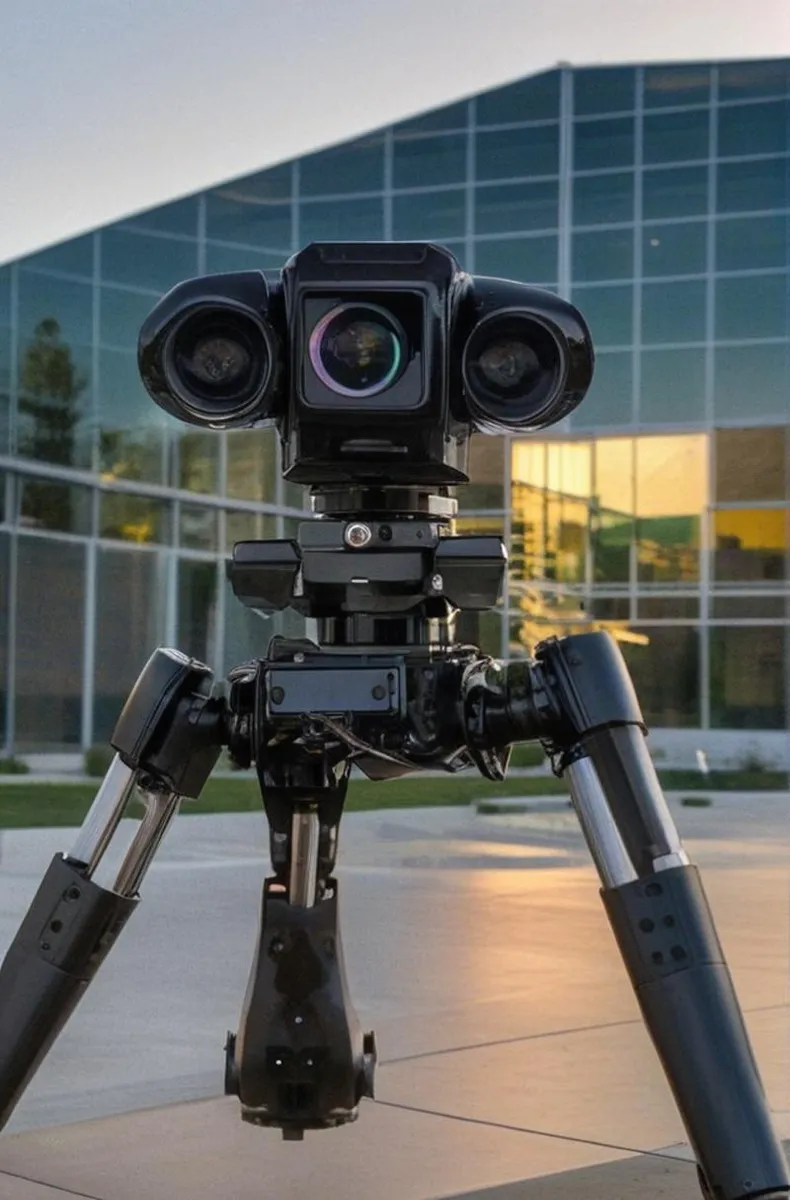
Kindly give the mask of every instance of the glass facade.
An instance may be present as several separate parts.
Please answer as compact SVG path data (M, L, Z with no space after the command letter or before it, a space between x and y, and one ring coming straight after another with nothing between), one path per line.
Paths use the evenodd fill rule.
M221 670L265 648L272 625L240 608L224 582L224 559L235 540L288 535L302 506L302 494L282 481L272 432L212 434L179 426L149 401L136 374L135 347L140 322L166 288L193 274L255 268L275 271L295 249L314 239L431 239L448 246L467 270L530 281L572 299L587 316L597 348L595 380L581 407L540 439L476 438L471 486L460 490L459 529L502 532L510 550L510 586L501 608L462 629L492 652L518 656L550 631L610 628L623 644L650 724L663 728L771 730L787 728L790 659L790 60L553 70L164 206L0 267L0 744L19 752L82 747L106 738L129 687L155 644L175 644Z

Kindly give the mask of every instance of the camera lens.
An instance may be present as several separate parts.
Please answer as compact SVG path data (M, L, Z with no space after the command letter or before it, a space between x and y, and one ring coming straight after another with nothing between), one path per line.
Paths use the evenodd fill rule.
M195 313L186 319L176 331L172 345L172 368L178 381L181 398L192 409L205 416L235 414L256 401L270 374L271 358L264 330L251 315L239 312L214 311Z
M535 350L525 342L511 339L504 339L495 342L481 352L477 361L477 368L480 374L490 386L504 393L525 388L535 382L539 378L541 367Z
M406 360L406 338L397 320L384 309L374 305L349 305L335 307L317 323L310 337L309 346L310 361L319 380L329 389L339 395L357 398L370 397L386 390L398 377Z
M468 401L479 427L497 431L507 428L527 427L544 421L562 396L567 367L565 355L558 340L547 324L528 313L505 311L493 315L480 322L470 336L463 353L462 372Z

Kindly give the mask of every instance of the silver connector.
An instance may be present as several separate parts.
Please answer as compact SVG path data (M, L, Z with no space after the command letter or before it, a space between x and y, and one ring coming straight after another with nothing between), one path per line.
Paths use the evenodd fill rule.
M180 806L181 797L173 793L155 793L140 790L139 795L145 806L146 812L137 829L118 872L113 889L119 895L131 897L135 895L150 864Z
M122 761L116 753L67 857L70 861L86 866L88 878L93 875L120 823L134 790L136 772Z
M291 855L289 885L289 902L294 906L311 907L315 904L317 887L318 854L320 829L318 812L310 810L305 810L293 812L291 832Z
M690 865L690 860L685 850L681 848L680 850L667 854L658 857L653 860L652 864L654 872L659 872L670 869Z
M570 764L565 772L570 787L572 802L580 823L585 839L602 882L606 888L616 887L637 880L637 873L626 849L602 787L596 770L589 757L583 757Z

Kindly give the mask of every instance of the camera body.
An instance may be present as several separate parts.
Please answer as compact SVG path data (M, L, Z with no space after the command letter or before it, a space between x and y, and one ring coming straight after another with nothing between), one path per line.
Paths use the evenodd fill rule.
M589 331L579 311L553 294L517 282L468 275L446 249L429 243L313 243L292 257L272 285L260 270L204 277L177 285L159 303L141 328L138 351L141 378L155 402L182 421L215 429L253 427L274 422L280 434L285 478L316 488L340 485L447 486L468 482L468 440L475 429L491 433L538 430L560 420L581 402L592 378L594 356Z

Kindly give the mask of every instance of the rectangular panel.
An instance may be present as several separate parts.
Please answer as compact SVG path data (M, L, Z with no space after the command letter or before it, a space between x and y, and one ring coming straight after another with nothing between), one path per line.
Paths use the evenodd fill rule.
M224 548L227 553L231 553L235 544L245 541L267 540L277 537L276 519L273 515L233 510L226 510L225 524L226 528L226 543ZM295 533L285 536L297 536Z
M99 302L99 314L100 342L106 346L136 353L140 328L159 300L161 294L157 291L143 293L105 285L100 289Z
M280 471L278 438L272 429L257 429L259 430L229 431L226 436L228 457L227 470L227 495L239 499L274 501L276 493L276 482Z
M395 140L408 139L412 137L426 133L460 131L466 129L468 114L468 101L463 101L441 107L394 125L393 130Z
M629 228L596 232L578 232L573 234L572 245L572 275L576 282L630 279L633 275L633 229Z
M716 279L716 321L715 336L718 341L757 338L786 337L790 335L790 301L788 297L788 274L763 274Z
M642 340L645 345L654 345L664 343L702 342L706 338L706 284L703 279L670 283L644 284L642 295Z
M475 221L474 226L476 234L516 232L557 228L558 223L558 207L559 199L558 184L552 180L543 182L488 185L480 185L475 190Z
M282 203L263 200L245 194L243 189L230 186L221 190L207 193L206 200L206 236L210 239L263 247L273 251L292 252L292 211L290 202Z
M790 341L785 343L724 347L716 347L714 375L715 383L714 400L715 416L722 418L742 420L745 416L762 415L787 419L787 399L790 392Z
M710 656L710 699L711 727L716 728L776 730L787 729L785 683L787 644L787 627L714 627L709 630Z
M45 479L26 478L19 476L17 484L19 498L18 513L18 524L23 528L61 531L89 536L92 530L93 489Z
M199 196L192 196L148 210L124 221L123 224L137 229L177 235L194 239L198 238L198 214Z
M643 226L642 237L642 263L643 273L646 277L667 276L685 276L705 273L707 268L707 222L700 221L668 224L651 224Z
M288 251L266 251L251 247L227 246L209 240L206 244L206 274L256 270L269 271L280 271L289 256Z
M649 727L670 728L693 728L700 725L700 666L699 633L698 628L686 626L639 626L638 633L648 639L645 645L624 643L621 647L636 688L643 714Z
M393 188L398 189L462 183L466 180L466 149L467 139L465 134L449 134L440 136L398 141L394 144L393 169Z
M475 243L475 269L478 274L507 278L532 283L551 283L557 278L558 266L558 240L556 236L517 237L487 241L478 238Z
M135 353L101 349L99 355L98 408L100 426L99 437L99 460L102 473L115 477L159 483L164 481L163 442L166 419L145 390L139 375Z
M382 240L384 229L383 198L354 199L313 203L303 203L300 207L299 241L304 246L312 241L355 240Z
M560 71L551 70L490 91L476 97L476 117L478 125L483 125L556 118L559 112L559 93Z
M574 289L572 298L574 303L581 311L590 328L595 347L610 345L627 345L633 341L633 285L625 284L586 287Z
M167 545L172 541L171 503L154 497L136 495L119 492L106 492L100 496L99 519L99 534L101 538L147 544Z
M701 348L682 348L674 347L669 349L655 348L644 349L641 353L641 383L639 397L639 419L642 424L699 424L705 422L705 351Z
M721 271L790 268L790 221L786 215L765 215L757 218L735 218L719 219L716 224L716 270Z
M218 524L218 510L204 506L181 503L179 507L179 546L200 550L217 551L219 547Z
M676 66L664 65L646 67L644 75L644 108L657 108L674 106L708 104L710 95L710 68L703 64L690 63Z
M790 203L790 176L787 157L781 157L740 162L719 163L717 167L717 210L723 213L774 210L787 208Z
M304 156L299 161L299 182L300 194L304 196L383 191L384 182L384 137L380 134Z
M772 102L720 107L718 113L718 157L723 158L759 154L777 154L786 153L790 144L790 107L786 100Z
M466 227L466 189L458 188L393 196L392 207L393 239L398 240L440 240L465 237Z
M677 619L690 620L696 620L699 616L699 598L695 596L674 595L670 596L650 596L638 595L637 600L637 619L642 620L673 620Z
M57 245L48 247L40 252L23 258L19 264L21 271L53 271L75 276L91 281L94 273L94 234L90 233L83 236L69 239Z
M767 500L779 501L790 497L790 427L776 426L763 428L721 429L715 431L715 500L729 502Z
M788 599L784 596L765 596L761 595L735 596L717 595L713 594L710 601L712 618L717 619L744 620L771 619L783 619L788 613Z
M93 435L93 395L91 387L91 352L89 346L70 342L56 317L45 317L18 346L19 363L17 414L17 449L21 456L67 466L86 468L91 466Z
M634 176L633 171L600 175L579 175L573 179L573 225L578 226L617 223L634 221Z
M85 592L85 546L42 538L18 537L15 706L16 716L16 745L19 750L45 750L79 746L81 738L82 679L85 633L84 614Z
M90 346L93 338L93 293L91 284L34 274L21 269L18 278L18 323L21 340L25 342L35 337L37 329L41 329L43 323L54 332L54 324L58 335L64 343Z
M752 99L762 96L783 95L790 91L790 61L786 60L751 61L721 64L718 69L719 75L718 89L720 102Z
M770 581L779 582L787 578L788 528L790 524L790 510L786 508L770 509L738 509L718 510L713 513L714 577L719 582L749 581L754 582Z
M643 160L645 164L653 164L707 159L709 154L709 121L707 109L676 113L647 114L644 119L643 144Z
M666 219L688 216L706 215L709 205L708 199L709 189L708 170L705 165L644 170L642 188L643 216L645 220Z
M574 170L579 171L632 166L634 161L635 122L633 117L617 117L606 119L574 122Z
M180 559L178 566L178 592L177 645L181 651L210 666L214 666L216 651L218 622L217 594L218 582L217 563ZM225 586L223 578L221 586Z
M529 128L478 132L476 143L476 168L478 181L558 174L559 166L559 128L556 124Z
M163 292L180 282L198 274L197 242L176 240L168 237L155 237L110 228L101 233L101 275L103 281L124 284Z
M573 74L573 106L575 115L589 115L620 112L629 112L635 110L635 70L631 67L606 67L576 70Z
M223 434L213 431L207 432L196 430L181 429L173 432L171 444L175 451L174 458L177 464L177 471L172 480L173 486L193 492L208 494L217 492L219 487L219 458Z
M632 421L633 405L633 357L630 351L619 351L602 349L597 354L593 379L589 390L581 404L574 412L571 419L574 429L591 428L601 425L630 425Z

